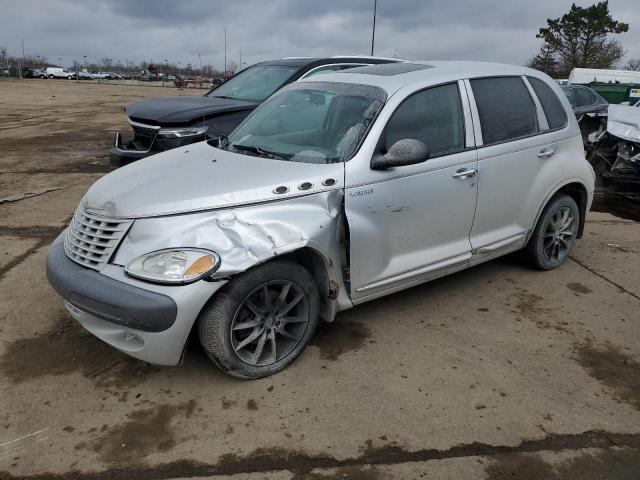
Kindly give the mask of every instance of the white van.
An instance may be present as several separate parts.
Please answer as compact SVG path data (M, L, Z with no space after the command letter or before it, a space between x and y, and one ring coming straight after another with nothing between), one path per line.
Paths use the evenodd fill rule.
M52 79L53 78L63 78L71 80L76 75L72 72L62 68L56 67L48 67L46 70L47 77Z

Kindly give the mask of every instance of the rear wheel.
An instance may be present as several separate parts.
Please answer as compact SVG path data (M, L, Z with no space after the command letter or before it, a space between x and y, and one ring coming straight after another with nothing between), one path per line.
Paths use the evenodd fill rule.
M545 208L540 217L532 235L526 247L526 254L530 262L534 267L544 270L549 270L559 267L566 259L575 242L580 222L580 211L575 201L567 195L562 194L553 198Z
M226 373L241 378L261 378L277 373L293 362L302 352L312 337L318 321L319 295L314 281L308 271L298 264L290 261L277 260L255 267L229 282L209 303L201 312L198 322L200 340L208 356Z

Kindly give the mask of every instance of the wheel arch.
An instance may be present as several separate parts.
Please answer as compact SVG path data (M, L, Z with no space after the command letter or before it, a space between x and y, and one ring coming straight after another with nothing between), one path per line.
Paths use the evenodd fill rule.
M565 194L571 197L575 201L579 208L580 218L578 229L577 238L581 238L583 234L587 208L589 204L589 196L587 187L581 180L575 179L571 179L557 186L549 192L541 203L532 226L529 233L529 237L535 228L544 209L558 194Z
M314 248L308 245L280 256L273 257L270 261L281 259L291 259L302 266L309 271L315 282L320 296L320 317L324 320L329 322L333 320L337 311L337 304L336 300L339 294L340 284L334 267L334 263L331 258L326 258L321 252Z
M229 282L242 275L250 269L266 263L282 260L289 260L300 265L309 271L318 289L320 300L320 317L325 321L332 322L336 314L340 309L338 303L338 296L340 292L341 284L332 259L325 256L319 250L308 245L298 249L268 258L265 261L253 264L249 269L235 274L228 278ZM221 290L217 289L210 296L206 303L211 301L218 293ZM207 306L205 302L201 310Z

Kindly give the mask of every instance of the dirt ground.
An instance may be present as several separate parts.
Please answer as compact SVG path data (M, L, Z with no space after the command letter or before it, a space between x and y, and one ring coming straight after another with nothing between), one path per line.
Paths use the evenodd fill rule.
M216 477L240 479L580 479L640 479L640 220L637 207L602 193L595 208L615 213L590 212L585 234L562 269L544 273L528 269L514 255L367 304L339 315L336 323L322 327L302 357L284 373L259 381L237 381L218 372L204 356L196 340L192 338L183 364L174 368L157 368L126 357L85 332L72 319L45 279L44 265L48 244L65 227L85 190L108 170L108 152L115 130L128 128L121 106L149 96L202 93L172 89L101 85L63 81L0 81L0 199L14 196L14 201L0 201L0 479L154 479ZM16 201L25 192L34 196Z

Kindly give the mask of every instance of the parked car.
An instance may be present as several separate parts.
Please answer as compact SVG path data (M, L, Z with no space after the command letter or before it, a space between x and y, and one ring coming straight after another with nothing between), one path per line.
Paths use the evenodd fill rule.
M562 85L561 87L568 99L576 118L579 119L585 115L594 114L606 114L609 103L593 90L591 88L579 85Z
M85 69L84 69L77 72L77 79L80 80L90 80L93 78L91 73L90 73Z
M74 79L75 73L66 69L57 67L47 67L46 71L47 77L51 79L55 78L70 79L68 80Z
M134 132L130 141L123 141L121 133L117 132L110 157L113 165L118 166L163 151L204 140L208 128L219 136L228 134L254 109L275 91L284 85L301 78L367 64L388 63L396 60L370 57L333 57L329 58L290 58L259 63L246 69L201 97L160 97L141 101L125 106L125 112ZM184 78L176 80L176 85L181 87L185 83Z
M54 241L47 259L47 276L73 315L88 331L129 355L159 365L177 365L192 327L197 329L202 346L215 364L231 375L244 378L260 378L284 369L304 350L320 320L332 321L339 311L521 249L533 266L546 271L561 266L584 229L584 218L593 198L594 174L584 155L578 124L561 89L546 74L523 67L473 62L433 62L375 65L305 78L281 89L260 106L228 136L168 151L121 168L99 179L84 196L68 229Z
M608 102L592 89L588 87L579 85L562 85L561 87L567 97L580 126L583 138L586 141L590 133L599 130L606 120L608 106Z
M47 78L47 74L45 70L41 69L31 69L31 77L34 78L39 78L43 79Z
M104 72L100 71L101 72L92 72L91 74L91 78L96 79L110 79L110 75L108 72Z

